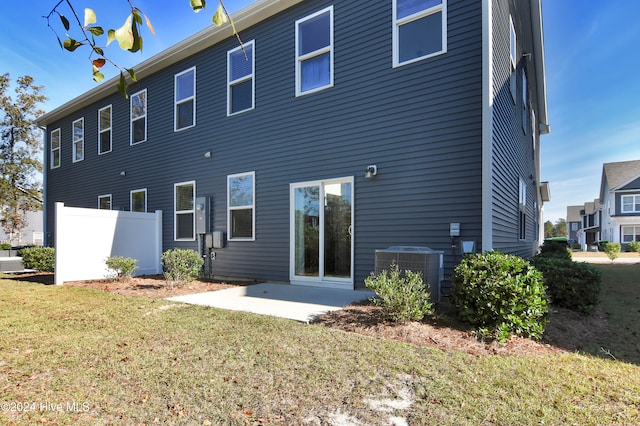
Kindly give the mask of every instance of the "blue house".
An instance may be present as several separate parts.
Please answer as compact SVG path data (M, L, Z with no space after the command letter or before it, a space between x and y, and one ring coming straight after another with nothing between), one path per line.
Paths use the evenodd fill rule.
M251 278L320 286L359 287L374 268L375 250L395 246L426 246L442 252L445 282L462 256L462 241L466 250L483 251L494 249L523 256L533 256L542 239L541 217L549 186L540 177L540 135L548 132L541 0L339 0L258 0L233 16L245 45L240 46L228 27L206 29L136 66L138 81L130 86L128 100L118 93L113 79L44 115L39 123L46 127L46 234L50 245L54 240L53 204L60 201L70 206L141 211L163 210L163 246L199 249L211 259L210 272L217 276Z

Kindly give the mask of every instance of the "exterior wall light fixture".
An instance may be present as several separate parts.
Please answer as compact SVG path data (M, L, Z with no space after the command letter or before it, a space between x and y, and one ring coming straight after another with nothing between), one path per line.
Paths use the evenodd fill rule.
M377 175L377 165L368 165L366 169L365 168L365 173L364 177L368 179L372 178L373 176Z

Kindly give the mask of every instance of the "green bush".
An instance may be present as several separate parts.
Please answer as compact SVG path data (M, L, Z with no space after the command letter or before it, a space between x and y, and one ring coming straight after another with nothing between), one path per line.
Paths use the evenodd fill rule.
M113 256L107 258L105 262L110 271L108 278L114 278L119 281L125 280L131 278L133 274L138 268L137 264L137 260L132 258L119 256Z
M621 247L620 243L614 242L609 242L604 245L604 250L607 255L610 259L612 261L619 257L621 249Z
M540 248L540 252L538 256L559 258L566 259L572 259L572 254L571 250L566 243L557 241L549 240L545 240Z
M23 259L24 267L27 269L32 269L40 271L46 271L50 272L54 271L55 265L55 249L52 247L30 247L20 250L19 254Z
M175 248L168 250L163 253L161 258L165 277L171 284L176 283L187 283L195 279L199 274L200 269L204 262L201 256L196 252L192 250Z
M10 250L12 249L12 245L9 243L0 243L0 250Z
M386 317L397 322L412 320L418 321L423 319L425 315L432 315L433 307L429 299L429 291L423 280L421 272L415 272L408 270L401 274L398 265L394 263L389 272L385 270L376 276L373 272L365 281L365 285L376 293L376 297L370 299L375 305L381 307Z
M592 312L597 304L600 291L601 276L599 271L591 265L583 262L574 262L566 259L548 258L536 256L531 263L542 273L551 303L558 306L587 314Z
M454 270L451 294L453 304L457 307L460 319L476 327L481 336L494 338L500 342L506 341L511 333L540 340L544 331L548 313L546 293L541 273L531 266L529 262L517 256L495 252L487 252L466 256Z
M632 241L626 244L627 251L634 252L640 252L640 241Z

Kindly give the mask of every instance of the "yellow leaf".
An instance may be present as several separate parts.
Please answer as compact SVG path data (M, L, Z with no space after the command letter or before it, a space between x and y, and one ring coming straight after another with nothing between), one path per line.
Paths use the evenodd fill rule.
M86 27L89 25L97 22L97 18L95 13L93 9L89 8L85 8L84 19L84 27Z
M113 40L117 40L120 48L124 50L128 50L132 48L134 43L134 38L132 30L132 25L133 15L129 15L123 26L116 30L108 30L108 41L107 45L113 41Z
M146 24L153 36L154 34L155 36L155 32L153 27L149 19L146 15L144 15L146 22Z
M228 22L228 19L221 4L219 4L217 9L212 19L212 20L216 26L220 26L225 23Z

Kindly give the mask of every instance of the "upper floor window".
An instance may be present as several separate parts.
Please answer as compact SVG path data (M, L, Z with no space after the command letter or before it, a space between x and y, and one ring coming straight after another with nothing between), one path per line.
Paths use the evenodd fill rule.
M61 131L59 128L51 131L50 146L50 168L58 168L61 163Z
M130 193L130 211L135 212L147 212L147 189L139 189L137 190L132 190Z
M622 213L640 213L640 195L622 195Z
M255 78L254 80L255 68L254 62L255 58L255 43L253 40L244 44L244 48L241 46L229 51L227 55L228 89L228 109L227 114L230 115L252 109L254 108L255 96Z
M112 148L112 108L110 104L109 106L102 108L98 111L98 129L99 133L98 138L98 154L102 154L110 152Z
M175 240L193 241L195 237L195 181L174 184L174 236Z
M130 113L131 119L131 137L130 144L132 145L146 141L147 137L147 90L145 89L130 96L130 101L131 109Z
M72 125L73 129L73 162L83 161L84 157L84 118L80 118L82 119L75 120Z
M526 184L524 180L520 178L519 181L519 239L522 240L526 239L526 209L527 191Z
M333 5L309 16L296 21L296 96L309 93L333 86Z
M393 0L393 66L400 66L446 52L447 48L447 23L446 10L447 0Z
M195 126L195 104L196 98L195 73L196 69L194 67L175 75L175 113L174 130L177 131Z
M228 176L228 236L229 240L255 240L255 172L249 172L247 173L238 174Z
M102 195L98 196L98 209L111 210L112 206L112 195L110 194L105 194L107 195Z
M515 72L517 64L517 41L515 28L512 17L510 15L509 24L509 29L510 39L509 43L510 49L510 91L514 104L516 101L516 79Z

